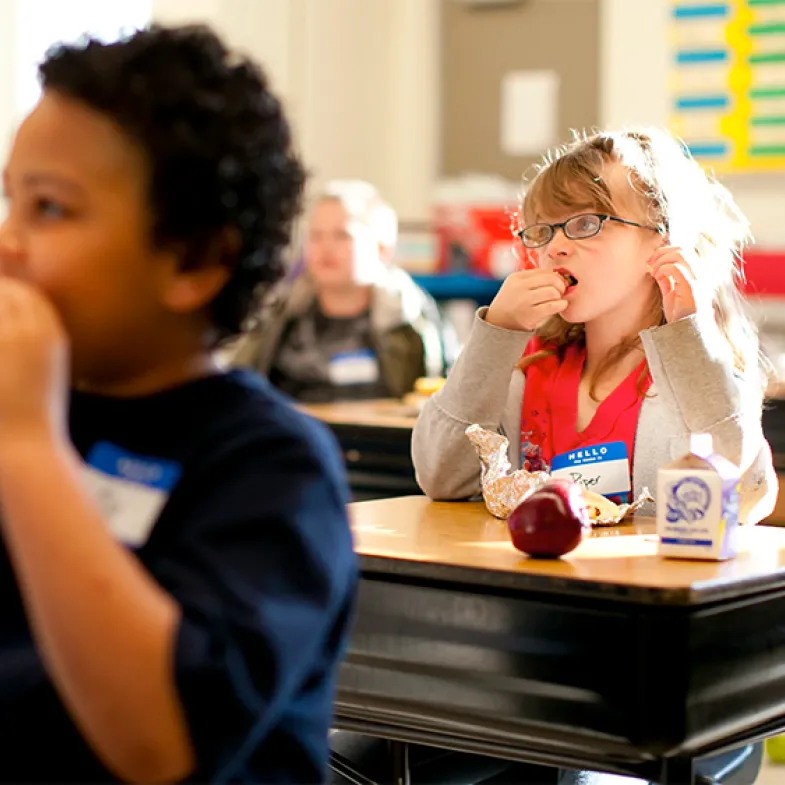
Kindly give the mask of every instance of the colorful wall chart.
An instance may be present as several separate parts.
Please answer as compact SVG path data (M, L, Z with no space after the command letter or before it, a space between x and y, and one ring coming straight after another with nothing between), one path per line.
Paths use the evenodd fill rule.
M696 158L720 172L785 171L785 0L671 0L671 130L684 140Z

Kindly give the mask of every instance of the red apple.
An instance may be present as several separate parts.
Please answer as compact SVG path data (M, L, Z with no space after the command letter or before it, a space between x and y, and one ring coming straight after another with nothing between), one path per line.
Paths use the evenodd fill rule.
M580 543L583 537L591 528L590 518L581 489L577 484L565 479L552 479L523 501L513 512L507 521L514 546L519 550L533 557L546 558L557 558L575 549Z

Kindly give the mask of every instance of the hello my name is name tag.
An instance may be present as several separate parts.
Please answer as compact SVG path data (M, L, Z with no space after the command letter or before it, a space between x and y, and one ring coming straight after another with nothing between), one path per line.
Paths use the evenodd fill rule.
M339 353L331 357L328 368L329 379L332 384L338 386L346 386L362 384L371 384L377 381L381 375L377 358L371 349L348 352Z
M620 497L621 502L629 502L631 487L629 458L625 442L611 442L581 448L560 454L553 458L551 466L551 476L568 479L587 489L604 496Z
M108 442L98 442L90 451L82 468L83 478L88 490L104 516L114 537L127 545L138 547L145 543L164 506L182 473L180 465L172 461L136 455Z

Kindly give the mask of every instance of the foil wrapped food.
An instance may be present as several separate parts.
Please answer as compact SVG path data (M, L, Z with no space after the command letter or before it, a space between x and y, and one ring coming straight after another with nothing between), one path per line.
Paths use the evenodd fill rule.
M509 441L502 435L485 429L475 423L466 429L465 434L475 448L481 464L481 484L484 501L489 512L497 518L506 519L520 503L549 479L548 473L544 472L513 471L508 456Z
M508 457L509 441L499 433L485 429L474 423L466 429L465 434L476 450L481 466L481 485L484 502L490 514L501 519L507 519L516 507L550 479L550 475L545 471L529 472L523 469L513 470ZM619 505L603 496L586 489L581 489L593 526L610 526L618 524L645 504L654 500L648 489L644 488L634 502Z

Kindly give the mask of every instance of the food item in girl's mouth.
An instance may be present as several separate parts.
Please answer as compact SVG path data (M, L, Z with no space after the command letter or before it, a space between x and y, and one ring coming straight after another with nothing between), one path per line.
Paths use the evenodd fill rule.
M571 481L559 478L551 480L527 497L513 512L507 521L513 545L520 551L537 558L557 558L575 549L590 530L591 524L581 488Z
M565 282L568 287L575 285L578 283L577 279L569 273L561 272L559 273Z

